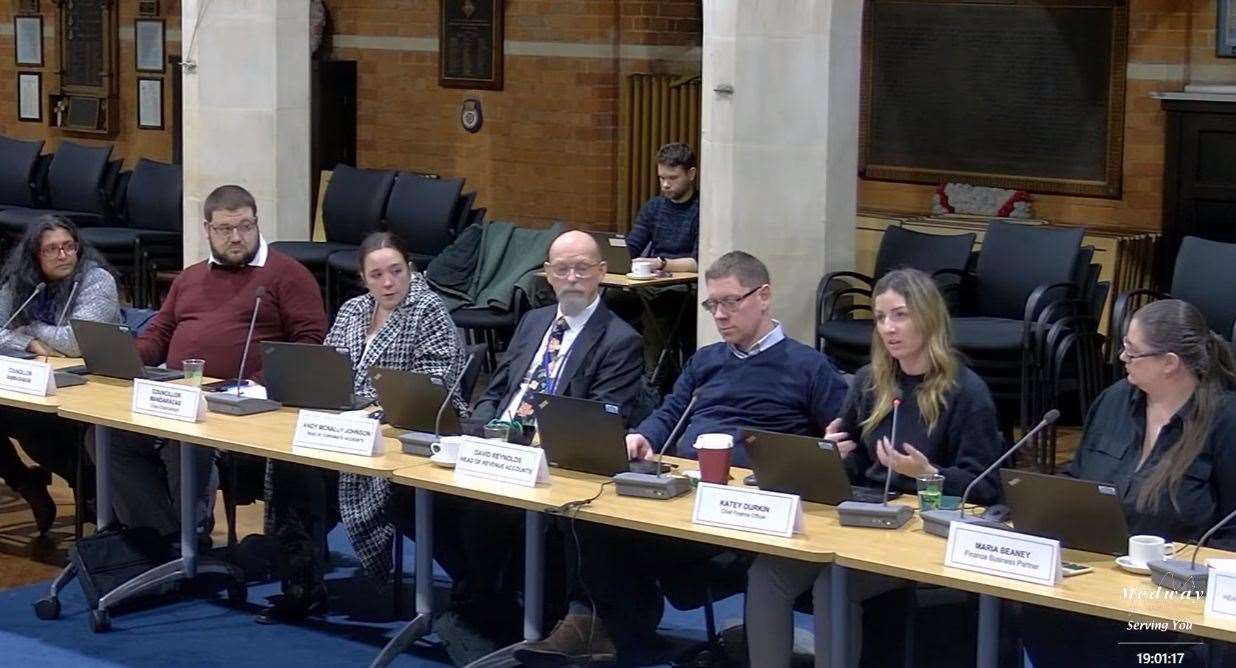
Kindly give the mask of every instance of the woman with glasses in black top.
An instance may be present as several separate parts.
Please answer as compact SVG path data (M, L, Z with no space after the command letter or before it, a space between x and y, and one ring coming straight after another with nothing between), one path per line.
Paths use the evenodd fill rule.
M1144 306L1133 316L1120 355L1128 376L1103 392L1089 411L1078 451L1063 475L1113 484L1118 489L1131 535L1152 534L1170 541L1195 541L1211 526L1236 508L1236 367L1228 343L1210 330L1198 308L1180 300L1161 300ZM1135 643L1184 641L1173 633L1129 630L1127 623L1027 606L1023 611L1023 641L1035 666L1139 665L1137 654L1155 646ZM1236 548L1236 526L1220 528L1209 541L1213 547ZM1200 665L1200 657L1190 655L1183 665ZM1172 651L1191 650L1196 646L1171 645Z

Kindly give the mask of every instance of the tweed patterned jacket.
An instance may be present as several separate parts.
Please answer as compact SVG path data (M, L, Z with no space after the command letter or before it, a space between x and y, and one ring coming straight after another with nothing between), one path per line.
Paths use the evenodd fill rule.
M348 349L353 365L353 391L358 395L373 399L376 393L367 372L372 367L395 368L444 378L448 387L463 370L464 354L453 322L439 297L430 290L422 274L414 272L406 300L389 316L366 349L365 337L373 318L376 302L369 293L352 299L342 306L324 344ZM385 579L391 566L391 550L396 530L390 512L391 485L388 480L341 472L339 482L339 501L341 518L354 549L367 572L380 582ZM455 405L461 411L467 411L467 404L456 396ZM267 473L267 493L278 491L271 489L269 466Z

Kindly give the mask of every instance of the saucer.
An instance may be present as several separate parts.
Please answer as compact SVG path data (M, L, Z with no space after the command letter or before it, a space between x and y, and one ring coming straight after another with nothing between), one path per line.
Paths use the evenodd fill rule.
M1137 574L1146 575L1150 574L1149 568L1145 565L1136 565L1128 555L1124 555L1116 558L1115 561L1118 566L1124 570Z
M656 274L643 275L639 275L632 273L628 273L624 275L629 279L641 281L644 280L650 280L656 278Z
M430 455L429 460L435 465L446 468L454 468L456 465L456 460L443 457L441 453Z

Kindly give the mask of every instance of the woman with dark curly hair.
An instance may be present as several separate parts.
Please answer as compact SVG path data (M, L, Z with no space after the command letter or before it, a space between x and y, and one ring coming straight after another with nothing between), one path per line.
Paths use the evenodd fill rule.
M0 349L24 351L44 356L77 356L81 354L69 322L73 319L120 322L116 280L96 250L81 240L76 225L67 218L48 214L29 226L5 262L0 288L0 323L13 317L7 328L0 330ZM47 489L52 472L62 477L75 489L80 499L93 496L92 475L76 481L77 440L81 437L80 425L57 416L0 407L0 477L30 504L40 533L49 531L57 512ZM29 468L19 457L10 439L16 439L38 466ZM33 294L33 300L21 306Z

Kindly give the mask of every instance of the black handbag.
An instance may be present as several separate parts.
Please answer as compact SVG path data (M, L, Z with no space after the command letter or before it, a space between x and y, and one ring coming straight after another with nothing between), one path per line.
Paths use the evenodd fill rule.
M171 543L151 527L134 528L121 527L108 529L102 532L79 539L69 548L70 558L76 571L76 575L91 609L97 609L99 600L105 595L132 578L154 567L167 562L172 558ZM170 583L149 592L149 597L161 596L175 590L176 584Z

